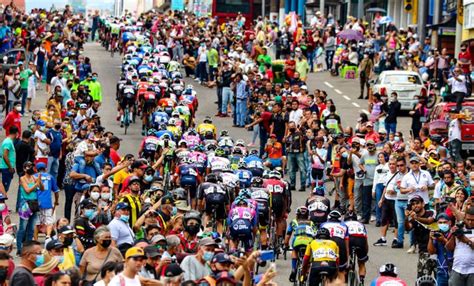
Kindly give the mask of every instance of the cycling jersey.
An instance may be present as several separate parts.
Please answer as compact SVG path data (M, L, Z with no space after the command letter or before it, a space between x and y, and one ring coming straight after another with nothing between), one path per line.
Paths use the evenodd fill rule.
M293 237L291 243L292 247L295 248L301 245L308 245L313 239L316 233L316 228L312 221L306 220L299 221L294 218L288 226L286 231L287 235L291 235L293 232Z
M400 278L387 276L382 276L375 279L371 282L370 286L407 286L408 284Z
M182 137L182 140L186 141L188 147L191 148L192 148L200 144L201 140L199 136L197 135L190 135L185 133Z
M214 172L221 171L230 167L230 162L227 158L216 156L214 156L208 160L208 168L210 168L212 172Z
M325 240L315 239L309 243L306 249L305 256L309 257L311 262L337 262L339 257L339 247L334 241L330 240Z
M244 158L244 162L246 163L247 168L252 169L256 168L257 169L262 169L262 171L264 167L263 164L263 160L259 157L255 155L251 155Z
M252 175L251 171L244 169L239 169L234 171L234 173L238 176L240 185L240 188L246 188L250 187L251 181L253 176Z
M257 203L259 212L261 213L263 212L268 214L269 194L267 189L263 188L251 188L251 199L255 201Z
M165 112L161 111L157 111L157 112L152 113L152 119L153 125L156 129L157 128L162 124L167 124L167 123L169 119L169 115Z
M316 196L314 195L307 199L306 203L306 207L307 207L309 212L310 218L314 223L319 224L326 222L327 220L328 215L330 211L330 200L322 196Z
M212 124L204 123L200 123L197 128L197 132L202 136L204 136L206 132L211 132L215 135L217 131L216 132L216 127Z
M233 173L227 172L221 172L220 175L222 179L222 185L232 189L238 186L239 186L239 179L237 175Z
M204 174L206 166L207 160L207 156L205 153L194 151L193 151L189 153L188 157L193 163L202 175L203 174Z
M197 193L197 198L201 200L204 199L206 207L206 213L212 213L213 209L219 207L224 207L229 200L227 192L223 188L217 184L208 182L204 182L199 185Z
M348 229L348 233L350 237L358 237L367 238L368 235L366 227L361 223L357 221L346 221L344 222Z
M120 26L117 24L111 24L111 34L114 35L118 35L120 32Z
M146 136L142 141L140 146L144 153L153 153L157 151L159 144L159 140L157 137L153 136Z
M336 239L345 240L349 239L349 235L348 228L344 222L325 222L319 227L323 227L329 230L331 237L331 238Z

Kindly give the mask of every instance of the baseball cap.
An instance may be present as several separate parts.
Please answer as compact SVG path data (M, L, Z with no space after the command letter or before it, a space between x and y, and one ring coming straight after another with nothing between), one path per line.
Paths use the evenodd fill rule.
M80 104L79 107L81 109L87 109L87 104L83 103L84 104Z
M409 201L410 205L413 201L417 201L424 202L423 198L419 195L415 194L417 195L413 195L410 199Z
M42 169L46 169L46 164L43 162L38 162L36 165L36 169L38 170Z
M81 208L96 207L96 205L92 200L88 199L84 199L84 200L80 202L80 206Z
M116 209L117 210L126 209L130 209L130 207L128 203L124 202L121 202L117 204Z
M40 119L41 120L37 120L36 122L36 126L37 125L42 127L47 125L46 124L45 121L44 121Z
M420 158L417 156L412 156L409 161L412 162L420 162Z
M170 263L166 268L165 273L165 277L174 277L179 275L183 273L184 272L180 266L179 264L175 263Z
M375 143L375 141L371 139L369 139L368 141L367 139L366 145L372 144L373 146Z
M155 244L161 241L165 241L165 242L167 241L165 237L163 235L159 234L158 234L154 236L153 236L150 242L153 244Z
M218 253L216 254L215 254L212 260L212 263L233 263L230 257L227 253Z
M155 258L156 257L161 256L161 254L155 246L149 246L145 247L144 251L147 257L151 258Z
M444 219L446 220L450 220L449 216L445 213L444 212L439 214L438 214L436 218L436 220Z
M277 138L276 134L272 133L270 136L270 138Z
M136 181L140 182L141 181L139 177L137 176L133 176L135 175L131 176L130 175L129 184L131 184Z
M211 237L205 237L200 240L199 241L199 246L218 246L219 241L216 240Z
M142 249L138 247L132 247L128 249L125 254L125 259L134 258L146 258L146 256L143 249Z
M139 160L135 160L131 165L131 169L146 169L148 166L147 165L142 162L144 161Z
M7 233L2 234L4 235L0 235L0 245L3 246L9 247L13 244L14 240L14 237L11 235Z
M366 123L366 127L370 126L373 127L374 126L372 122L371 123L370 121Z
M64 246L60 241L53 239L54 240L50 240L46 245L46 250L51 251L49 250L55 249L59 249L64 247Z
M72 226L68 225L61 227L58 231L58 233L63 234L70 234L75 232L74 228Z
M174 200L172 196L170 195L166 195L161 198L161 203L162 205L167 204L174 204Z

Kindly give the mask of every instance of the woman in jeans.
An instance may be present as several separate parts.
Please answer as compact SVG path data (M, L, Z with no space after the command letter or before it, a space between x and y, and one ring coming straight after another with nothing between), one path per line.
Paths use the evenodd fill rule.
M25 173L20 179L20 187L21 205L27 204L31 201L36 201L37 203L38 198L37 191L44 189L41 178L41 174L39 174L36 179L34 176L35 173L33 163L29 161L24 163L23 168ZM34 229L35 223L37 216L37 212L33 212L28 218L24 218L20 215L20 221L18 230L17 235L17 255L21 254L22 245L24 241L29 241L33 239Z

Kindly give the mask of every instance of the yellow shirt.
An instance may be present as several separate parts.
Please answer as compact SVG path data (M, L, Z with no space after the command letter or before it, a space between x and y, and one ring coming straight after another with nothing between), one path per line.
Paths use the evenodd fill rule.
M200 135L204 135L206 132L211 131L215 135L217 131L216 132L216 128L213 124L206 123L202 123L197 126L197 131Z
M64 256L64 259L62 263L58 265L58 268L61 270L66 270L75 267L76 263L74 252L74 251L71 246L64 248L63 252Z
M337 245L334 241L330 240L323 240L315 239L308 245L306 249L305 256L311 257L311 262L331 262L329 261L337 262L339 257L339 249Z
M113 179L113 183L117 185L121 185L128 176L130 176L130 174L127 169L128 168L126 168L119 171L115 174Z

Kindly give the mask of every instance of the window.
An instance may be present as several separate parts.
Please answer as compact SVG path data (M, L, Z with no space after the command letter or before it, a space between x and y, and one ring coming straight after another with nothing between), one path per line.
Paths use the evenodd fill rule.
M215 9L217 13L236 13L240 12L242 14L246 14L250 13L250 2L252 1L236 0L216 0L216 9Z
M474 1L470 1L472 2L464 6L464 11L463 15L464 27L466 29L474 29Z

